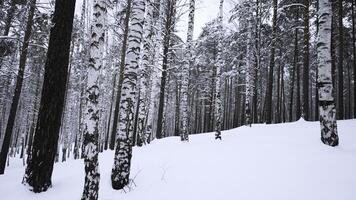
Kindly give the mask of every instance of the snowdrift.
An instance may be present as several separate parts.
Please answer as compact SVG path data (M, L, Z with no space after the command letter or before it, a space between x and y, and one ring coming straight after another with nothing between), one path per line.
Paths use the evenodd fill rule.
M153 141L150 145L134 149L131 176L135 183L125 190L117 191L111 189L110 174L113 162L113 152L109 151L100 155L100 164L101 178L99 200L136 200L140 199L151 200L258 200L356 200L356 120L338 121L340 140L340 146L333 148L322 144L320 138L319 123L300 121L292 123L273 125L255 125L251 127L244 127L222 132L222 141L214 139L214 133L191 135L189 144L180 142L178 137L174 137ZM83 160L71 160L64 163L55 164L53 175L53 187L44 193L36 194L29 191L21 182L25 169L22 165L22 160L13 157L4 175L0 176L0 200L77 200L81 197L84 181L84 171Z

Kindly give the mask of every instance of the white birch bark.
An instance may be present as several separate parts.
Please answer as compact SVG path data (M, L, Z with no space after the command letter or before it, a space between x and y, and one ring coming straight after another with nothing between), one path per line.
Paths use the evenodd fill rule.
M150 99L151 91L149 86L150 76L152 69L150 63L153 58L153 56L151 52L153 48L152 40L153 30L152 32L153 21L152 17L153 15L153 4L152 0L148 0L146 8L146 15L145 20L146 18L144 29L144 39L143 46L142 61L140 65L140 91L138 121L138 127L137 127L140 143L146 143L146 136L145 132L147 124L148 107Z
M218 26L220 34L219 32L218 50L216 63L215 92L215 104L214 109L215 127L215 131L220 138L222 122L223 109L222 111L221 91L221 69L224 65L222 57L222 48L223 20L223 6L224 0L220 0L219 13L218 19L219 27Z
M126 55L125 73L124 75L121 94L121 100L119 114L119 125L117 134L114 164L112 171L112 185L114 189L121 189L129 183L130 168L132 153L132 139L134 128L134 120L136 108L137 96L137 86L139 70L139 64L143 31L145 7L145 0L133 0L132 8L131 25L128 37L128 47Z
M251 127L251 106L253 91L252 85L253 83L253 76L252 71L253 65L252 61L253 57L252 52L253 47L252 40L252 22L251 24L252 13L249 12L248 15L249 15L248 19L247 32L248 30L247 43L246 63L245 70L245 76L246 82L245 87L246 91L245 96L246 94L245 103L245 109L246 125L250 125Z
M89 64L87 68L87 84L85 96L86 100L86 104L84 108L84 146L85 178L85 182L82 200L93 199L98 199L100 175L99 170L98 156L99 122L100 109L99 102L101 97L99 87L100 70L102 67L102 61L105 45L105 16L107 13L107 0L94 0L93 5L93 19L91 27L91 39L89 52L90 56L89 60Z
M317 51L318 53L318 80L319 106L321 129L321 139L323 143L332 146L337 146L339 142L337 130L336 115L336 110L333 95L332 75L331 68L331 18L332 20L331 4L330 0L319 0L319 26Z
M180 135L182 141L188 141L189 139L188 128L189 130L188 123L189 120L188 115L188 99L189 77L189 71L191 67L192 63L192 44L193 38L194 24L195 4L195 0L190 0L189 9L188 29L187 34L186 50L186 54L183 66L182 73L182 84L181 88L182 96L181 108L182 118L182 129Z

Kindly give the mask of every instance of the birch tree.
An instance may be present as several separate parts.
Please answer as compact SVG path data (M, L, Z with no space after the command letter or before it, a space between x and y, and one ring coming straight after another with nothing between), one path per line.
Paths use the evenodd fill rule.
M152 63L154 54L151 53L153 45L153 9L154 9L152 0L148 0L146 7L146 13L144 29L144 40L143 45L142 62L140 65L140 81L139 102L138 125L137 125L139 140L142 142L146 143L147 138L146 138L147 116L149 111L148 107L150 99L151 91L152 93L150 82L150 76L152 73L153 67Z
M331 69L331 24L332 19L331 8L331 4L330 0L319 0L319 21L318 44L318 80L319 102L319 107L321 130L321 139L323 143L332 146L338 146L339 140L337 130L336 115L336 111L335 104L333 96L333 89Z
M214 110L215 126L215 130L217 134L218 137L220 137L221 133L222 120L223 112L222 108L221 91L221 69L224 65L222 57L222 44L223 24L223 6L224 0L220 0L219 10L218 23L218 27L219 37L218 41L216 65L215 88L214 87L215 93L215 101Z
M245 105L246 125L250 125L250 127L252 122L251 115L251 106L253 94L253 89L252 85L253 81L252 66L253 66L252 61L252 48L253 50L252 41L252 27L251 16L249 16L253 13L249 13L247 31L248 31L247 42L247 51L245 71L246 87L245 86L246 92Z
M129 183L130 168L132 153L132 139L134 128L134 120L136 108L137 94L137 85L139 70L139 64L144 23L145 4L145 0L133 0L132 5L131 28L128 35L128 46L126 58L125 69L122 86L120 107L119 114L119 126L116 138L116 145L114 161L111 178L113 189L121 189Z
M105 28L104 24L106 19L107 11L106 7L108 2L105 0L94 0L93 7L93 20L91 26L91 39L89 64L87 68L87 83L85 96L86 100L86 104L84 107L84 149L85 177L84 189L82 197L82 200L98 199L100 175L99 170L98 156L99 150L98 142L99 138L99 131L100 109L99 103L101 96L99 87L100 75L100 71L102 67L102 61L105 45Z
M189 7L189 13L187 39L186 46L187 44L186 53L186 54L182 71L182 81L181 90L182 100L182 104L180 108L182 109L182 127L180 136L182 141L187 141L189 140L188 127L188 99L189 77L189 71L192 66L192 45L194 26L195 3L195 0L190 0Z

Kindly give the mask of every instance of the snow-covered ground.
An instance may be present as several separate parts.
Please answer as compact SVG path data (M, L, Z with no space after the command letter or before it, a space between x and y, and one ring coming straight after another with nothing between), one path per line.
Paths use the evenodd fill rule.
M100 164L101 178L99 200L136 200L140 199L151 200L272 200L356 200L356 120L338 121L340 140L340 146L335 148L329 147L320 142L319 123L300 121L293 123L274 125L255 125L251 128L243 127L223 132L222 141L216 141L213 134L205 134L190 136L190 143L181 143L177 137L156 140L150 145L134 149L131 177L136 184L126 191L115 191L111 189L110 174L113 161L113 152L105 152L100 157ZM24 168L20 159L10 159L10 166L6 170L5 175L0 176L0 200L77 200L81 197L84 180L84 169L82 160L70 161L55 165L53 176L53 188L44 193L34 194L21 184Z

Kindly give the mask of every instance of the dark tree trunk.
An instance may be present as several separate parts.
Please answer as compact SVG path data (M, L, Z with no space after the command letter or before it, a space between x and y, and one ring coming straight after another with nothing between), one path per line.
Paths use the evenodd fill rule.
M289 121L293 121L293 115L294 91L295 79L296 73L298 66L298 32L298 28L295 28L295 32L294 49L294 57L292 73L291 87L290 91L291 91L290 101L289 112Z
M51 29L45 69L44 81L39 112L39 116L34 137L32 156L27 166L23 183L28 184L33 192L42 192L47 190L52 184L51 179L53 168L54 160L57 152L57 148L60 126L64 103L64 97L66 85L66 80L68 69L70 45L75 5L75 0L71 1L61 0L56 0L55 5L55 9L53 19L53 26Z
M297 86L296 97L296 120L299 120L301 117L301 98L300 94L301 90L300 85L300 69L298 61L296 64L296 80L297 78L296 82Z
M352 35L353 57L353 79L354 85L354 113L353 117L356 118L356 84L356 39L355 21L355 1L352 1Z
M179 102L180 98L180 87L178 81L176 84L176 94L175 111L175 129L174 136L180 136L180 100Z
M158 112L157 125L156 138L159 139L164 137L163 132L163 119L164 109L165 91L167 75L167 70L169 62L169 55L171 35L172 28L174 15L175 0L168 0L167 5L166 15L165 30L164 38L163 57L162 73L160 89L159 105Z
M317 121L319 120L319 93L317 85L318 79L317 81L318 73L318 67L316 67L315 71L316 75L315 82L315 105L314 103L315 109L315 116L314 120ZM319 32L319 15L318 13L316 20L316 37L318 36ZM316 5L316 12L319 13L319 0L317 0Z
M104 150L107 150L109 145L109 140L110 130L112 119L111 121L112 117L113 109L115 99L115 95L116 79L117 75L115 75L113 79L113 89L112 93L111 102L109 117L108 122L107 129L105 137Z
M32 0L29 5L28 18L27 24L20 57L20 61L19 66L16 82L15 93L12 99L11 107L4 138L3 143L1 150L0 157L0 174L3 174L5 169L6 161L7 156L9 148L11 136L13 131L16 115L22 87L23 82L23 78L26 64L28 49L29 44L32 31L33 19L35 9L36 5L36 0Z
M337 111L338 115L338 119L344 119L344 101L343 97L344 87L343 65L344 47L343 27L343 4L342 6L343 0L338 0L338 15L339 13L338 19L339 39L339 51L338 74L338 96L337 107L338 107Z
M279 62L277 70L278 70L277 73L277 103L276 114L275 121L276 123L280 123L281 119L281 111L280 107L282 98L281 97L281 62Z
M310 38L309 25L309 4L310 4L309 0L304 0L304 16L303 14L304 22L304 34L303 43L304 41L303 48L303 103L302 107L303 117L305 120L309 120L309 72L309 42Z
M271 124L273 120L272 101L273 85L273 81L275 61L275 50L276 40L277 20L277 12L278 0L273 0L273 10L272 29L272 39L271 50L270 63L268 75L268 80L266 96L266 122L267 124Z
M129 25L131 9L132 0L127 0L127 5L124 24L125 29L124 30L122 47L121 51L120 72L119 71L118 89L116 99L115 107L114 111L113 126L110 139L110 144L109 146L110 150L114 150L115 146L116 136L119 115L121 96L121 90L123 82L124 77L125 65L127 46L127 42L129 30Z

